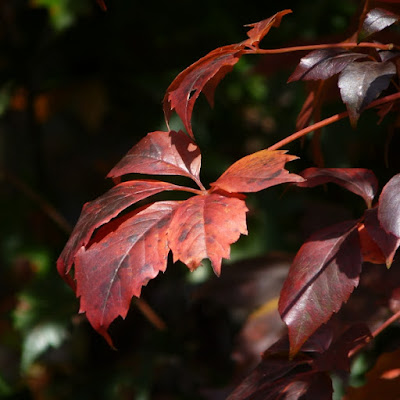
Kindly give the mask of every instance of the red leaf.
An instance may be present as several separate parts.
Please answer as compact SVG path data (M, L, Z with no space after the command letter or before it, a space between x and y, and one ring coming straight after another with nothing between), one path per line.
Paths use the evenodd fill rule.
M163 102L163 107L166 120L168 123L173 109L181 119L189 135L194 138L191 123L191 117L195 103L202 90L211 106L213 105L214 93L218 84L240 59L246 49L258 47L260 40L267 34L271 27L279 25L283 16L291 12L290 10L284 10L265 20L251 25L252 29L248 33L249 39L237 44L229 45L215 49L180 73L167 89Z
M212 187L221 189L227 192L233 193L242 192L256 192L272 186L287 182L302 182L303 178L295 174L290 174L284 167L285 163L297 159L297 157L285 154L286 151L279 150L275 151L265 150L260 151L244 157L233 164L219 177L217 181L211 184Z
M370 207L378 189L378 182L374 173L368 169L356 168L308 168L300 173L301 176L307 180L296 184L301 187L313 187L331 182L335 183L360 196L364 199L368 207Z
M288 82L291 82L299 80L325 80L342 71L347 65L356 60L362 58L366 58L365 54L350 52L339 49L330 48L330 49L315 50L303 57L295 70L288 80Z
M377 32L381 31L387 27L397 22L400 18L399 16L387 10L380 8L377 8L370 10L366 16L362 26L361 37L365 38Z
M71 281L67 276L74 261L75 255L81 246L87 245L92 235L95 230L115 217L125 209L141 200L166 190L184 190L185 188L164 182L154 181L142 181L130 181L122 183L114 187L104 194L93 201L86 203L83 208L78 221L70 237L57 262L57 268L60 275L72 285Z
M391 265L396 251L400 245L400 239L396 236L392 234L385 231L382 227L378 219L378 209L374 208L365 212L365 226L369 234L384 255L384 262L389 268Z
M156 276L161 271L165 272L169 250L167 238L168 226L172 213L178 202L157 202L135 214L124 222L113 232L106 236L99 242L95 243L87 249L82 246L75 257L75 276L77 283L77 295L80 299L80 312L85 312L87 317L94 329L104 336L111 346L113 344L107 330L112 321L119 316L125 318L133 296L140 297L141 287Z
M349 117L352 125L356 125L359 117L364 108L379 96L381 92L389 86L390 80L396 73L396 66L391 62L363 61L365 62L355 62L350 64L343 70L339 76L338 84L343 102L345 103L349 113Z
M122 175L133 173L148 174L171 175L180 175L189 177L195 181L199 181L199 175L201 163L201 157L199 148L186 134L181 131L177 132L173 131L167 132L156 131L150 133L131 149L127 154L109 173L107 177L118 177Z
M387 232L391 233L400 238L400 174L397 174L389 180L382 190L379 200L378 213L378 217L380 222L382 226Z
M247 234L246 223L246 216L247 208L244 201L237 198L224 196L216 194L194 196L182 203L175 212L171 222L168 235L169 243L175 261L180 260L192 270L196 269L204 258L210 258L215 274L220 275L222 258L230 258L230 245L238 240L240 234Z
M279 311L289 330L289 336L291 347L290 354L293 355L297 353L303 344L322 324L327 322L333 313L339 311L343 302L346 302L353 290L358 284L362 261L357 230L354 222L345 222L325 229L315 234L301 247L294 260L282 290L279 303Z
M366 228L364 224L360 224L358 228L361 250L364 263L365 262L369 262L375 264L383 264L387 261L382 251L376 243L372 238L370 234Z

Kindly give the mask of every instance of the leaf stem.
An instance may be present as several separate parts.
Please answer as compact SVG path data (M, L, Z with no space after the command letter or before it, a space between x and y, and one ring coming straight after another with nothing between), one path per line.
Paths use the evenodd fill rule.
M375 338L385 329L394 322L400 318L400 310L399 310L389 318L380 325L375 331L371 333L371 337L364 343L362 343L355 347L349 352L348 357L350 358L356 354L359 351L374 338Z
M287 47L283 48L273 49L259 49L245 50L244 53L247 54L278 54L299 51L306 51L322 49L333 48L372 48L376 49L387 50L400 49L400 47L392 43L386 44L366 42L362 42L358 43L354 42L340 42L342 43L320 44L308 45Z
M318 122L296 132L292 134L278 142L268 148L268 150L274 150L278 149L311 132L338 121L348 116L348 112L344 110L344 112L334 115ZM400 99L400 92L397 93L383 97L383 98L376 100L368 105L365 109L369 109L386 103Z

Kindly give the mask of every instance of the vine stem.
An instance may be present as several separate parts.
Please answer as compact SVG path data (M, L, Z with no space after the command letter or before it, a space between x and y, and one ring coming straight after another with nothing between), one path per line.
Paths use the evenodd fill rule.
M348 116L350 114L346 111L334 115L318 122L296 132L292 134L278 142L268 148L268 150L276 150L313 131L338 121ZM365 109L369 109L386 103L400 99L400 92L394 94L386 96L380 99L376 100L368 105Z
M367 339L365 343L360 344L354 348L349 352L348 357L350 358L356 354L359 351L368 343L377 336L385 329L394 322L400 318L400 310L399 310L389 318L385 321L373 332L372 331L371 337Z
M383 50L388 50L399 49L400 47L395 45L392 43L386 44L366 42L362 42L358 43L354 42L340 42L342 43L320 44L308 45L287 47L275 49L260 49L256 48L249 50L244 51L245 54L278 54L299 51L306 51L322 49L333 48L373 48Z

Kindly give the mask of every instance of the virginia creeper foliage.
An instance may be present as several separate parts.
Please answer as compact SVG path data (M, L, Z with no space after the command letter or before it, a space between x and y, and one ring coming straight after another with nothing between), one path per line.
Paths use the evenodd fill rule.
M400 47L392 43L380 43L374 39L376 34L398 22L400 18L391 8L373 7L374 2L366 2L357 31L347 40L340 43L271 50L260 48L260 43L273 27L278 28L283 18L292 10L284 10L263 21L249 25L248 38L239 43L217 48L181 72L166 90L163 107L168 130L148 133L107 175L118 183L105 194L85 205L76 226L57 263L58 271L73 288L80 299L80 312L84 312L92 326L112 345L108 329L115 318L126 316L133 296L140 296L141 288L166 269L170 252L174 262L179 260L192 271L198 268L204 259L209 259L216 275L221 275L222 260L230 258L230 246L247 233L245 193L257 192L281 184L288 184L301 191L320 185L335 184L364 200L366 210L358 219L338 222L312 234L300 248L294 258L279 298L279 312L288 329L288 335L265 352L258 368L231 394L230 399L271 399L284 398L330 399L332 395L331 370L348 371L352 355L367 343L374 335L366 324L353 324L345 332L335 333L329 322L348 300L359 283L365 263L383 264L390 268L400 243L400 174L393 176L383 187L379 196L380 185L373 171L363 168L326 168L312 166L298 173L292 173L285 169L286 164L297 159L280 148L305 135L346 117L355 130L364 110L375 108L382 119L397 108L400 97L398 87ZM243 55L293 52L298 50L311 50L299 62L287 82L312 81L297 123L298 131L265 149L243 157L234 163L207 189L201 181L201 153L191 121L195 103L202 92L212 107L216 87ZM343 112L323 120L319 118L325 94L334 84L344 108ZM150 175L173 175L188 178L197 186L180 186L157 179L137 179L131 174ZM166 191L179 191L188 194L184 200L151 201L150 197ZM174 111L180 118L186 131L169 131L168 121ZM388 0L380 4L398 2Z

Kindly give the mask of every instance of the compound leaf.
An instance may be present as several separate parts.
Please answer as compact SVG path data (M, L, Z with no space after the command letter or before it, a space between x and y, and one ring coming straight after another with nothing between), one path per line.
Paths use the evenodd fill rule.
M211 186L231 193L244 192L256 192L272 186L287 182L301 182L305 179L295 174L291 174L284 168L285 163L297 159L297 157L286 154L286 151L280 150L274 151L266 150L262 150L242 158L230 166Z
M169 244L173 254L174 262L180 260L192 270L196 269L204 258L209 258L216 274L220 275L222 258L230 258L230 245L238 240L240 234L247 234L246 221L247 208L244 201L235 197L227 197L216 193L212 194L195 196L182 203L175 212L170 225L168 234Z
M345 222L325 229L311 236L309 240L302 245L294 260L282 289L279 304L279 311L282 318L288 327L290 343L290 355L296 354L304 343L322 324L327 322L333 313L339 311L343 302L347 301L354 288L358 285L362 259L357 229L355 222Z
M150 133L131 149L127 154L109 173L107 177L118 177L122 175L133 173L167 175L179 175L186 176L196 181L199 179L199 175L201 164L201 157L199 147L182 131L177 132L173 131L167 132L157 131Z
M165 271L169 252L167 236L168 226L173 211L179 203L175 202L157 202L134 214L127 219L114 231L110 233L87 249L81 247L75 258L75 278L77 282L77 295L80 299L80 312L85 312L88 319L92 326L112 345L111 339L107 330L112 321L119 316L125 318L133 296L140 297L141 287L145 285L161 271Z

